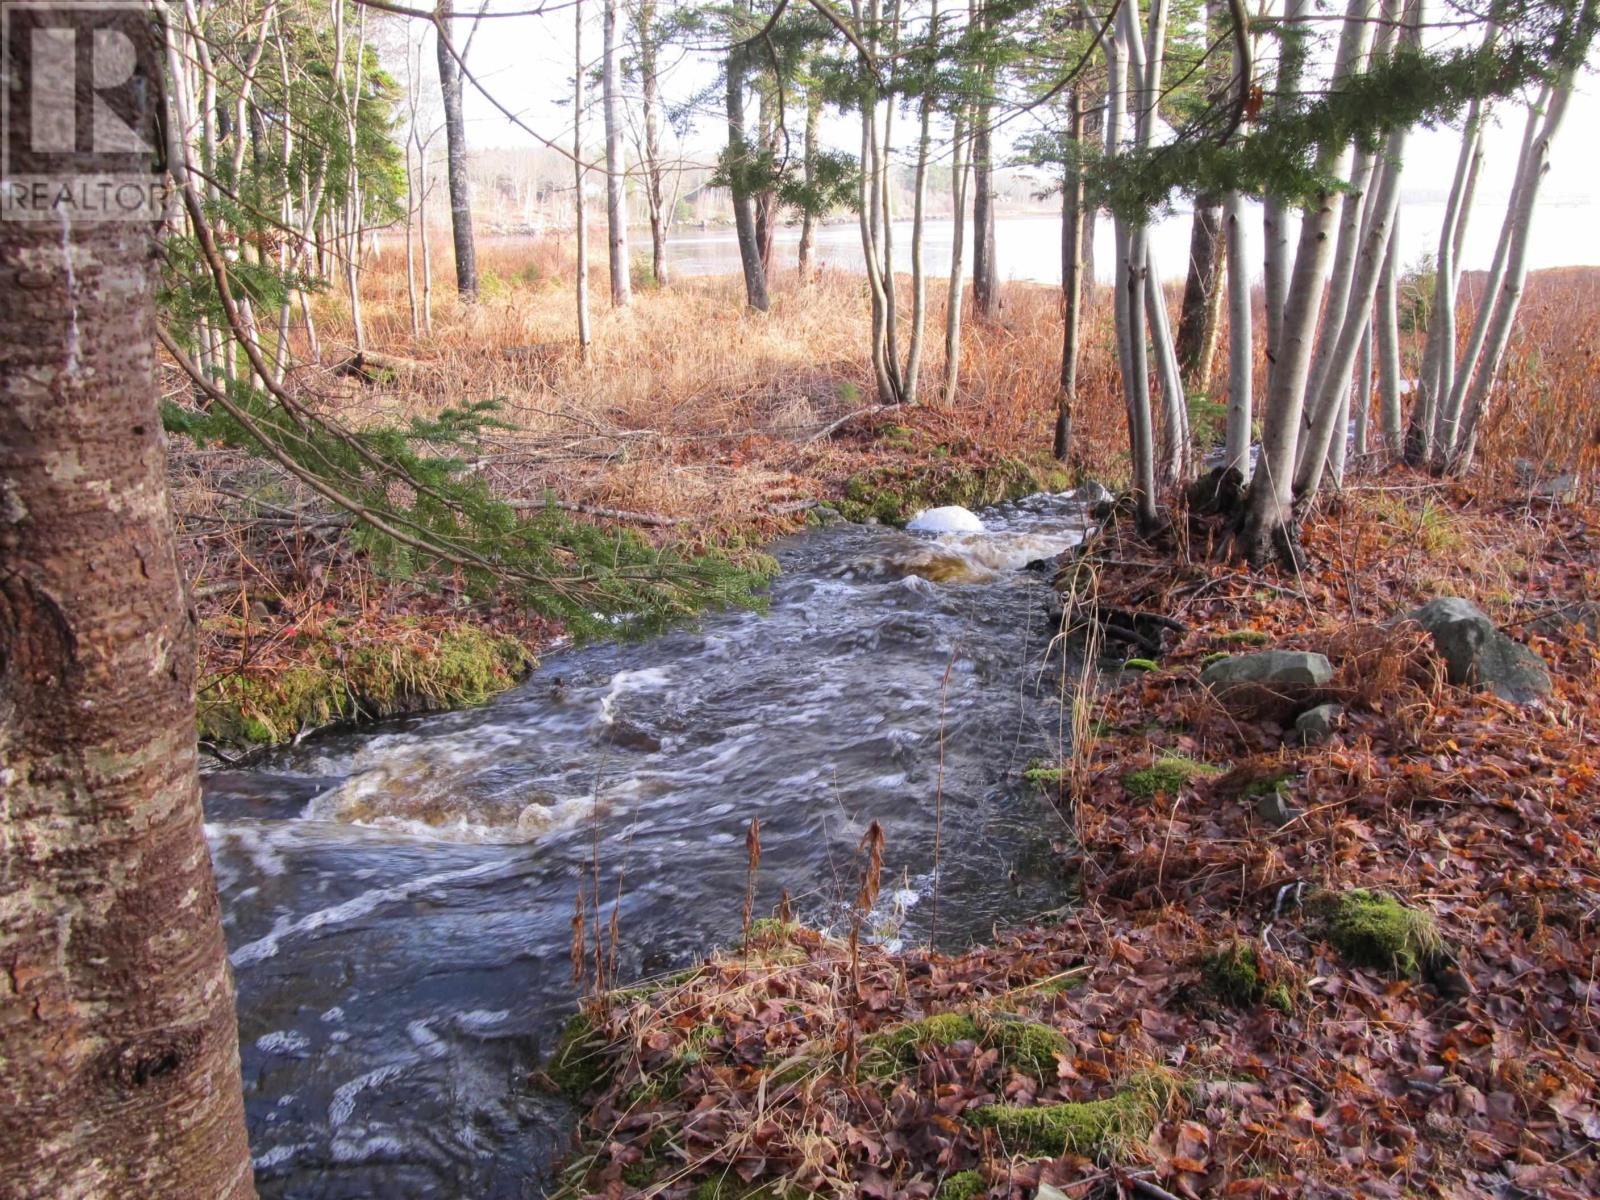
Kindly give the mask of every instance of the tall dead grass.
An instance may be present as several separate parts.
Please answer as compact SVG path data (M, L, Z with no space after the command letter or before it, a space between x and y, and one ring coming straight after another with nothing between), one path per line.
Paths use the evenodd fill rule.
M483 299L470 307L455 298L447 243L436 245L433 332L418 338L412 331L403 255L391 244L365 274L362 299L370 347L417 362L419 369L333 398L352 414L425 415L487 397L500 399L516 450L500 468L506 483L535 497L550 486L568 499L730 528L743 526L765 507L825 491L861 466L871 449L855 439L813 437L832 423L873 403L868 345L868 302L864 278L832 269L805 283L787 263L774 275L772 312L748 313L735 277L678 277L669 288L642 288L629 308L615 311L604 303L603 266L592 272L595 343L586 361L576 347L572 245L560 236L486 238L478 247ZM1600 440L1594 369L1600 338L1600 270L1572 269L1534 275L1484 433L1481 463L1498 488L1520 460L1591 475ZM974 445L991 454L1039 459L1051 444L1061 341L1061 297L1050 285L1007 284L1001 318L992 324L965 321L960 397L948 411L934 405L893 419L929 432L928 445ZM1088 299L1075 419L1076 461L1084 474L1116 482L1127 476L1125 417L1118 383L1107 288L1097 288ZM336 290L320 299L325 361L354 349L347 302ZM944 288L930 285L924 387L935 388L942 373ZM1414 374L1422 334L1407 334L1402 369ZM1227 376L1226 351L1216 364L1213 393ZM1460 328L1470 329L1471 278ZM1259 321L1256 365L1265 378Z

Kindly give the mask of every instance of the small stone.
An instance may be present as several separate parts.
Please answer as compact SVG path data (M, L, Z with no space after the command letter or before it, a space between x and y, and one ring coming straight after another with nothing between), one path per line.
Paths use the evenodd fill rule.
M1333 674L1331 664L1325 655L1313 652L1280 650L1271 650L1250 654L1229 656L1211 663L1202 673L1201 682L1212 689L1222 689L1243 684L1296 687L1323 687L1331 681Z
M1301 714L1295 721L1295 731L1301 744L1308 746L1316 746L1325 743L1332 735L1344 712L1343 706L1329 703L1317 706Z
M1320 698L1318 694L1333 678L1333 668L1325 655L1313 652L1281 650L1223 657L1207 665L1202 672L1201 681L1229 711L1239 716L1285 723L1297 711Z
M1553 686L1546 666L1540 656L1501 632L1484 612L1468 600L1452 597L1436 598L1409 615L1433 637L1436 649L1445 662L1448 681L1457 685L1490 690L1503 699L1515 703L1528 703L1550 694Z
M1256 802L1256 813L1262 820L1276 828L1280 828L1297 819L1303 812L1289 803L1279 790L1272 790L1260 796Z
M1556 638L1580 635L1600 642L1600 602L1578 601L1543 613L1528 622L1526 626L1528 631L1545 637Z

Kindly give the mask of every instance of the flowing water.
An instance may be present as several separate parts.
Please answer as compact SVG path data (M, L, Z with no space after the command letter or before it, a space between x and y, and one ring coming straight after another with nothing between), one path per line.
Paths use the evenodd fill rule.
M539 1195L570 1134L570 1114L528 1078L575 1003L568 956L575 892L598 852L609 920L616 905L623 979L682 966L737 935L745 884L745 829L761 819L760 913L787 887L800 917L822 926L839 923L859 880L857 846L874 819L887 833L885 900L869 921L876 937L966 945L1001 924L1061 903L1060 881L1047 846L1065 830L1019 777L1026 762L1061 745L1060 659L1047 659L1047 588L1023 565L1074 545L1084 531L1084 507L1067 496L1039 496L983 512L987 532L926 535L845 524L797 535L774 548L782 566L767 614L728 613L645 642L553 651L524 684L481 708L319 738L276 753L255 771L211 774L206 789L208 827L237 982L246 1098L260 1189L265 1197L515 1197ZM943 792L942 848L935 923L935 797Z

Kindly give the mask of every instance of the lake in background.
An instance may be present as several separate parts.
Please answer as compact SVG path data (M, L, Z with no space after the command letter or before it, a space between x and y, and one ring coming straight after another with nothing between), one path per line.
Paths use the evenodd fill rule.
M1592 201L1581 196L1542 200L1535 217L1529 250L1529 265L1532 270L1564 266L1600 265L1600 224ZM1001 217L995 222L998 268L1001 279L1059 284L1061 279L1060 221L1052 216ZM741 269L733 231L675 230L669 243L669 266L682 275L735 274ZM1443 202L1402 203L1399 225L1403 262L1409 264L1435 250L1444 212ZM1465 270L1485 270L1491 265L1504 211L1504 197L1475 204L1462 251ZM1177 212L1154 224L1152 247L1158 269L1163 279L1182 279L1186 271L1191 221L1190 212ZM860 273L864 268L858 225L852 222L825 226L817 231L817 262L829 268ZM924 253L926 267L932 276L948 276L954 222L943 219L927 223ZM1109 283L1113 262L1111 222L1104 214L1096 224L1095 263L1098 279ZM781 228L777 236L777 254L782 268L793 269L799 238L798 226ZM897 271L910 272L910 221L895 221L894 236ZM1260 206L1254 204L1248 232L1253 273L1260 278L1262 237ZM970 226L966 269L971 265Z

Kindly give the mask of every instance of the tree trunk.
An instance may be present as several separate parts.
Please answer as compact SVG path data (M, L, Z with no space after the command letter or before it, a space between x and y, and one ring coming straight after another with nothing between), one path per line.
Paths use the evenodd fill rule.
M732 203L748 306L762 312L770 308L766 275L757 238L752 199L744 178L748 167L749 147L745 132L744 82L745 78L745 49L737 44L729 51L726 67L725 108L728 133L728 162Z
M904 378L904 400L913 405L918 402L920 371L926 323L926 274L924 266L924 236L928 165L931 137L931 122L934 99L931 89L922 99L914 184L912 241L911 248L912 280L912 324ZM933 29L937 30L938 6L934 0L930 21Z
M587 360L591 339L588 286L589 282L589 268L586 187L583 139L585 120L585 72L583 54L583 0L575 0L574 70L574 127L573 140L574 212L576 247L575 294L578 343L581 355Z
M1066 462L1071 456L1073 410L1075 403L1080 336L1083 262L1084 184L1082 170L1076 160L1067 165L1063 182L1062 233L1063 341L1052 455L1059 461ZM1076 154L1083 135L1082 91L1074 87L1070 96L1068 134Z
M1481 306L1491 311L1480 355L1463 367L1455 389L1464 396L1459 406L1460 420L1453 443L1442 451L1447 468L1458 474L1470 468L1480 424L1487 411L1489 391L1499 373L1526 280L1528 243L1538 192L1550 168L1550 146L1564 118L1573 87L1570 74L1544 93L1542 106L1544 119L1536 143L1521 165L1520 176L1506 220L1510 235L1505 274L1493 297L1486 291ZM1452 395L1452 408L1458 408Z
M651 230L653 279L658 288L665 288L669 282L666 249L671 213L667 211L664 184L664 171L661 159L661 114L659 93L658 34L656 27L656 0L640 0L637 13L639 68L642 90L645 161L644 165L645 187Z
M479 289L472 224L471 197L463 107L463 84L459 66L449 40L449 20L442 5L436 16L436 48L443 103L447 151L447 170L458 293L466 303L476 303Z
M1366 317L1367 327L1361 344L1351 402L1354 419L1354 453L1358 462L1369 453L1370 435L1371 386L1374 357L1374 335L1370 311Z
M1267 386L1270 393L1278 357L1278 345L1284 310L1287 302L1289 273L1292 261L1288 206L1280 196L1269 194L1263 201L1264 221L1263 266L1265 303L1266 351L1268 377ZM1310 0L1285 0L1283 16L1285 33L1281 43L1275 106L1281 113L1287 113L1296 100L1306 55L1305 35L1295 23L1313 8Z
M813 86L807 94L807 101L803 156L803 177L808 193L815 187L819 131L822 100L820 90ZM802 224L798 252L798 270L802 283L808 282L812 275L815 244L815 227L818 214L814 212L812 204L808 203L802 214Z
M1233 545L1234 554L1258 562L1274 556L1286 565L1299 565L1293 503L1299 434L1331 250L1331 240L1341 210L1340 193L1326 190L1302 209L1299 242L1278 328L1276 355L1270 366L1260 458L1246 500ZM1371 33L1372 0L1349 0L1333 71L1335 87L1346 78L1365 53ZM1321 174L1338 177L1344 174L1348 145L1340 140L1321 144L1315 165Z
M990 124L992 116L992 107L985 103L978 108L977 127L973 139L973 237L972 242L974 314L980 321L992 321L998 317L1000 306L998 274L996 260L993 169Z
M195 629L173 540L154 353L154 248L148 223L82 220L63 209L59 221L0 221L0 268L9 284L0 294L0 730L0 785L6 817L0 849L0 1046L0 1195L28 1200L74 1197L253 1197L244 1119L232 988L216 890L202 828L194 717ZM60 161L36 162L16 144L10 170L61 173ZM160 83L141 54L135 95L160 98ZM92 101L86 73L77 83L80 111ZM134 38L150 36L138 17L122 26Z
M1401 354L1398 324L1398 224L1397 220L1379 282L1374 311L1378 366L1381 428L1387 451L1391 455L1398 455L1402 452L1403 430L1400 386Z
M980 72L980 84L983 94L976 107L972 143L973 185L973 286L974 316L981 321L992 321L997 318L1000 307L998 272L996 260L993 165L992 156L993 68ZM988 29L990 22L985 3L973 2L973 18L980 29Z
M625 132L621 110L621 45L618 33L618 0L604 0L602 88L606 149L608 256L611 299L613 307L626 307L631 301L631 282L627 232L627 216L625 186Z
M942 389L942 402L946 408L953 407L957 396L961 355L961 326L964 283L965 217L970 169L966 154L966 107L958 107L954 120L952 159L952 195L953 217L951 263L947 292L945 351L945 371Z
M1251 473L1250 451L1253 395L1253 359L1252 302L1246 241L1245 202L1241 193L1229 193L1226 205L1225 247L1227 260L1226 273L1229 310L1229 387L1223 468L1238 470L1241 484L1249 483Z
M1222 207L1206 198L1197 198L1192 219L1189 260L1176 340L1176 353L1183 380L1192 389L1204 390L1209 382L1209 364L1206 353L1208 345L1214 347L1213 324L1217 306L1213 301L1219 290L1225 259L1222 246L1223 226Z

